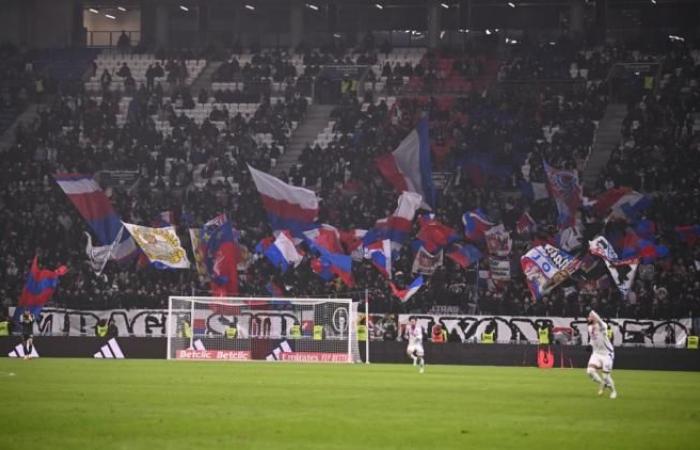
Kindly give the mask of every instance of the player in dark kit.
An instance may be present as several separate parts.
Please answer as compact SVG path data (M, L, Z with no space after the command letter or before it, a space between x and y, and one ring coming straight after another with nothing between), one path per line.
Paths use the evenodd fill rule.
M33 326L35 320L33 314L29 311L24 311L21 317L20 321L22 329L22 342L24 350L24 359L26 360L31 358L31 354L33 349Z

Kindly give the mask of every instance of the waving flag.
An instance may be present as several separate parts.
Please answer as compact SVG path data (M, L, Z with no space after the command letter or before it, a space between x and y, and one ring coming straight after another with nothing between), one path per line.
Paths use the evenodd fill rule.
M220 297L237 295L239 291L238 272L237 268L240 252L238 244L238 236L227 217L222 214L204 224L201 231L199 251L205 266L210 285L212 296Z
M297 267L302 262L304 254L296 247L289 232L285 230L278 234L273 244L268 247L264 252L264 254L272 264L274 266L280 269L283 273L287 271L290 266Z
M623 259L639 258L645 263L650 263L660 258L663 258L669 255L669 249L665 246L656 244L650 240L640 238L634 231L628 230L624 236L622 242L622 248L619 254L620 258Z
M422 206L427 209L431 209L434 205L434 190L433 186L430 147L428 132L428 118L422 118L414 130L410 132L392 153L379 157L376 161L377 167L381 173L398 192L408 191L419 194L424 202Z
M171 211L163 211L158 214L151 222L151 226L157 228L167 227L175 224L174 219L174 213ZM137 262L137 269L141 269L146 267L150 262L145 254L141 253Z
M489 221L484 212L481 208L468 212L463 215L462 220L464 227L464 231L465 237L469 240L477 242L483 240L485 232L495 225L493 222Z
M264 208L266 210L271 227L274 231L289 230L295 236L301 237L302 232L315 228L319 209L317 196L313 191L303 188L290 185L273 176L248 166L254 182L261 196Z
M679 239L691 246L695 245L700 239L700 225L688 225L684 226L679 226L675 227L675 230L678 235Z
M338 276L347 286L354 286L354 280L352 276L352 260L350 256L331 252L323 247L311 242L310 247L319 254L319 258L314 258L311 262L311 269L325 280L330 281L334 276Z
M26 282L14 314L16 318L25 310L30 310L33 314L38 315L42 308L52 297L58 285L59 277L68 272L67 267L63 265L54 270L44 269L40 269L38 263L38 257L35 255Z
M627 259L620 259L612 246L603 236L599 236L589 242L589 248L591 253L602 258L605 264L608 269L613 280L620 291L624 296L628 293L632 285L639 263L639 259L635 258Z
M367 233L367 230L361 229L353 229L351 230L341 230L339 233L340 240L346 254L350 254L353 260L358 261L362 260L364 256L362 243L364 237Z
M521 235L526 234L531 234L537 231L537 227L536 223L528 212L524 212L517 221L516 226L517 233Z
M480 260L483 256L481 252L474 245L468 244L454 244L446 254L447 257L451 259L462 267L467 268Z
M186 252L182 246L173 226L158 228L145 227L132 224L124 223L124 226L133 237L134 240L148 258L150 262L160 269L188 269L190 265Z
M549 244L545 244L534 247L521 257L521 266L534 299L539 299L571 276L580 266L581 260L573 257L565 252Z
M598 196L592 207L592 212L599 217L603 217L610 213L613 217L617 217L632 221L636 220L640 213L651 205L651 198L627 187L614 188L607 191Z
M418 292L423 285L424 281L422 276L418 276L406 289L398 289L393 282L389 282L392 293L394 295L403 303L407 302L414 294Z
M334 227L327 224L322 224L318 227L303 233L305 237L316 245L320 246L333 253L341 254L345 253L340 241L340 232Z
M391 242L387 239L375 242L368 245L365 249L366 258L371 260L372 264L380 271L385 278L390 279L392 278L392 261Z
M502 257L506 257L510 255L512 247L512 240L510 236L510 232L506 230L502 223L492 227L484 233L488 251L492 255Z
M455 230L445 225L434 219L429 219L421 221L421 226L417 237L428 252L435 253L444 248L448 245L460 239Z
M583 202L581 189L576 171L563 170L554 168L543 162L546 174L548 179L548 183L551 193L555 200L559 214L558 223L560 229L575 226L577 213Z
M385 219L381 219L376 222L374 227L367 232L363 238L363 244L366 246L372 243L380 240L389 239L392 244L392 250L396 252L400 249L410 234L415 213L421 203L421 199L420 195L410 192L403 192L398 199L398 205L393 215Z
M122 227L121 220L114 210L110 201L91 175L59 173L54 176L57 183L89 225L96 236L99 243L107 246L114 245L111 255L111 259L126 261L138 255L138 248L129 233L123 233L119 242L115 241Z

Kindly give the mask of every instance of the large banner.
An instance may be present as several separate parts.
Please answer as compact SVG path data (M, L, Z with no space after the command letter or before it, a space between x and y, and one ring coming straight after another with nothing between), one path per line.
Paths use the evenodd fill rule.
M497 316L417 314L400 314L398 318L398 335L401 340L401 331L406 325L411 317L415 317L428 335L435 324L444 325L449 335L456 335L461 342L471 342L478 341L483 331L492 321L496 326L496 340L500 343L524 342L537 343L538 339L537 332L539 326L543 324L552 324L556 341L558 335L566 338L569 343L578 341L567 339L578 333L582 346L588 343L587 323L585 318ZM613 331L613 345L648 346L662 346L669 345L683 347L686 341L687 334L691 327L691 319L663 320L642 320L621 318L606 320ZM383 340L384 326L387 321L387 316L379 314L370 314L370 334L373 340Z
M239 338L259 337L272 338L280 338L288 335L295 322L300 323L303 333L311 335L316 319L313 310L292 310L283 305L270 305L269 310L261 306L251 308L252 305L244 307L229 306L215 310L203 309L195 309L195 316L190 318L190 309L173 311L171 329L174 334L181 335L184 322L191 322L194 333L201 336L222 336L229 324L236 323ZM164 337L168 328L168 309L146 309L80 310L44 308L39 316L35 325L35 335L56 336L94 336L97 323L101 320L108 321L112 320L117 328L119 336L150 337ZM346 307L341 305L331 305L333 310L326 311L327 319L323 324L327 336L346 336L351 315ZM10 310L11 316L14 312L13 306Z
M416 317L420 325L428 332L436 324L444 325L449 335L455 333L461 342L477 341L488 324L492 321L496 324L496 341L504 343L521 341L537 342L537 328L544 322L563 332L578 330L583 345L588 341L586 318L495 316L448 314L400 314L397 323L384 314L370 314L369 324L371 339L383 339L385 323L392 322L397 331L407 324L410 317ZM44 308L36 324L35 335L74 336L94 336L94 329L98 319L113 320L121 336L144 336L161 337L166 334L168 315L167 310L129 310L121 309L101 311L72 310ZM254 335L276 338L288 333L295 320L299 321L303 330L310 331L313 327L313 313L300 316L289 310L249 310L235 314L220 314L220 312L199 310L196 319L201 319L205 334L214 336L223 334L228 323L236 318L241 338ZM675 345L683 346L691 326L691 318L668 320L621 319L608 319L608 325L612 327L614 344L653 346ZM348 322L348 310L339 305L330 315L327 332L342 335L347 332ZM173 320L187 320L187 313L173 313ZM10 307L10 316L15 311Z

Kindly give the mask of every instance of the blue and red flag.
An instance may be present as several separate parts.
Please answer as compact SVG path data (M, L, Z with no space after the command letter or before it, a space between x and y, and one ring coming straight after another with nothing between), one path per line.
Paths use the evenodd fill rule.
M427 251L434 254L459 239L457 232L453 229L441 223L435 219L428 219L426 220L422 220L419 232L417 237Z
M205 264L211 281L210 286L212 296L232 296L238 294L238 272L237 267L239 256L239 252L237 235L228 219L222 214L204 224L202 228L200 240Z
M350 256L338 253L334 253L329 251L325 248L310 241L309 246L320 255L318 258L314 258L311 262L312 270L321 276L324 280L328 281L337 275L347 286L354 286L354 280L352 274L352 259Z
M675 227L675 230L681 240L691 246L695 245L700 239L700 225L687 225L685 226L679 226Z
M90 227L95 234L100 244L105 245L114 245L111 251L112 259L120 261L127 261L135 257L139 251L138 247L129 233L125 232L121 234L120 242L115 242L123 225L121 220L115 211L109 199L91 175L63 173L54 174L55 181L68 197L82 216L88 223Z
M489 220L483 210L479 208L478 209L465 213L462 218L462 221L464 225L464 232L466 239L477 242L483 240L485 232L495 225L494 223Z
M44 269L40 269L38 263L38 257L35 255L26 282L18 303L18 307L15 311L15 317L19 317L23 310L30 310L33 314L38 315L43 307L52 297L58 285L59 277L68 272L68 268L64 265L59 266L56 270Z
M669 250L666 246L658 245L651 240L640 238L635 232L630 230L624 236L622 240L622 250L618 253L620 259L640 259L644 263L650 263L658 259L666 257L670 254Z
M455 244L446 254L446 256L454 261L462 267L467 268L480 260L483 256L479 249L473 245L469 244L462 245L460 244Z

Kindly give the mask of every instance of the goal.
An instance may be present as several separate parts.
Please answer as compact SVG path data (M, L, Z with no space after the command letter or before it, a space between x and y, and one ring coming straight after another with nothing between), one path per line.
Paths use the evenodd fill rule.
M316 362L361 362L357 339L357 304L350 299L308 298L266 298L170 296L168 302L167 333L167 359L196 360L219 360L242 361L250 360Z

